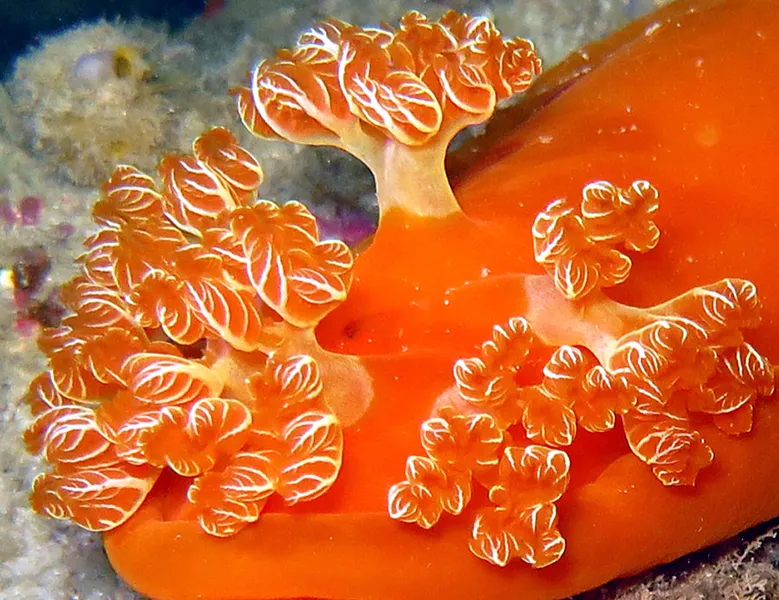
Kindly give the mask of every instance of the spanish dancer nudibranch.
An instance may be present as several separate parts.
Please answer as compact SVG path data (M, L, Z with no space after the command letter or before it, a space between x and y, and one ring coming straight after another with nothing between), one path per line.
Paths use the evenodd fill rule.
M409 12L396 27L363 28L328 19L302 35L296 46L256 65L247 86L233 89L242 123L260 137L342 148L364 161L375 174L380 210L378 231L359 253L340 241L321 240L315 219L301 203L258 199L263 170L227 129L214 128L196 139L192 154L167 156L159 163L159 181L127 165L116 169L92 212L101 229L87 240L80 273L61 293L70 313L39 339L50 366L32 382L27 398L35 416L24 441L51 466L33 482L32 505L38 512L102 532L111 564L132 587L155 600L297 598L387 600L428 598L554 600L666 562L779 515L779 410L775 398L775 366L779 360L779 294L776 287L776 171L773 154L779 138L779 3L756 0L680 0L584 49L544 75L532 42L502 37L488 19L448 12L436 22ZM486 136L450 156L451 187L445 167L446 150L457 131L490 118L499 102L522 92L525 97L497 117Z

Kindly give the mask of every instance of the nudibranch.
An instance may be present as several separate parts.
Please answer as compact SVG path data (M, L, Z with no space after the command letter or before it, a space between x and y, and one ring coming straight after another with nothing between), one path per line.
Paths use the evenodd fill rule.
M503 38L488 19L448 13L435 22L409 12L396 27L362 28L329 19L303 34L295 47L257 65L247 86L233 90L243 124L260 137L339 147L362 159L375 174L381 216L376 234L356 256L343 242L321 239L315 221L303 204L257 200L262 168L227 129L211 129L195 141L192 155L167 156L159 164L159 182L130 166L117 168L92 212L101 229L87 240L80 273L62 292L71 314L39 338L50 367L33 381L27 397L35 416L25 442L52 466L34 481L33 508L102 533L112 565L135 589L157 600L295 598L386 600L427 598L552 600L660 564L779 515L779 408L774 398L779 346L774 149L779 140L779 4L759 1L685 0L668 6L545 74L531 42ZM479 152L462 151L453 191L443 165L447 148L457 131L490 118L499 102L527 89L510 125Z

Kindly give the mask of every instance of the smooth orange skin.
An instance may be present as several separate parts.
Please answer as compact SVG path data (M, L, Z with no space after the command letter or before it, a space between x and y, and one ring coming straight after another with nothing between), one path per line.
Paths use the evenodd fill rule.
M521 294L501 273L542 273L533 260L529 231L536 214L557 197L579 198L583 185L600 178L625 186L635 179L649 179L661 193L659 247L636 258L628 282L607 291L610 298L637 306L648 306L724 277L746 278L756 283L764 306L762 327L747 334L748 341L775 364L779 363L779 290L776 283L778 212L775 195L779 130L779 4L770 0L690 0L676 3L591 48L592 71L570 83L582 64L574 58L543 77L537 91L515 110L515 129L476 155L480 158L457 174L456 193L466 215L429 223L387 214L372 247L359 257L350 299L320 326L318 334L324 347L362 355L375 381L376 397L367 415L346 433L346 452L341 477L324 497L292 512L275 506L256 523L232 538L216 539L202 532L195 522L180 519L180 492L161 485L131 521L104 536L113 567L136 589L157 600L250 600L303 597L363 600L390 600L423 598L549 600L580 592L704 547L779 514L779 406L774 398L757 402L753 432L733 439L704 423L699 427L716 456L692 488L666 488L629 452L620 432L597 435L581 433L570 449L573 483L559 505L561 531L569 543L561 561L538 571L517 563L502 569L476 559L467 548L471 522L465 517L445 519L430 531L389 520L386 510L386 489L402 478L405 456L421 452L417 433L435 398L450 385L453 360L471 355L493 326L523 311ZM545 349L539 349L529 368L543 364ZM650 36L643 33L652 22L662 24Z

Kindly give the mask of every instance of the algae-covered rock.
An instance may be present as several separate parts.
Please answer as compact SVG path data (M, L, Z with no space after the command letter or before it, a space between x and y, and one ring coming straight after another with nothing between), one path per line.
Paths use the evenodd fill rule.
M81 26L44 40L41 45L19 58L8 87L17 112L21 117L27 142L52 165L78 185L92 185L104 179L118 162L135 164L140 167L151 166L168 136L172 120L168 105L153 81L153 70L144 58L148 52L164 43L166 34L164 30L143 25L101 23Z

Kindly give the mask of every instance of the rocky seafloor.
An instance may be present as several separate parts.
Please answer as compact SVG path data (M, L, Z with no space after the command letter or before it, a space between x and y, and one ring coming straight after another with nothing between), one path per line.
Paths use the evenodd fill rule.
M271 0L229 0L220 12L200 17L172 36L164 24L140 21L85 23L40 41L19 58L0 88L0 464L0 600L127 600L140 598L117 579L104 555L99 537L69 524L41 518L30 511L26 497L40 460L25 454L20 437L31 417L20 399L30 379L45 366L33 340L38 323L57 319L56 287L74 274L81 241L92 228L89 213L98 185L119 159L150 170L162 152L188 149L192 139L209 125L228 125L259 158L267 174L262 196L281 200L296 198L311 203L317 213L333 223L373 215L372 179L361 165L337 151L261 142L243 133L225 89L241 81L254 61L293 41L311 22L329 15L359 24L392 22L412 7L435 17L447 8L491 15L505 34L532 38L549 66L581 44L600 37L653 7L653 0L523 0L424 2L409 0L290 0L281 5ZM585 594L580 599L779 599L779 550L770 524L729 542L650 573ZM120 80L100 72L100 64L84 59L123 48L126 71Z

